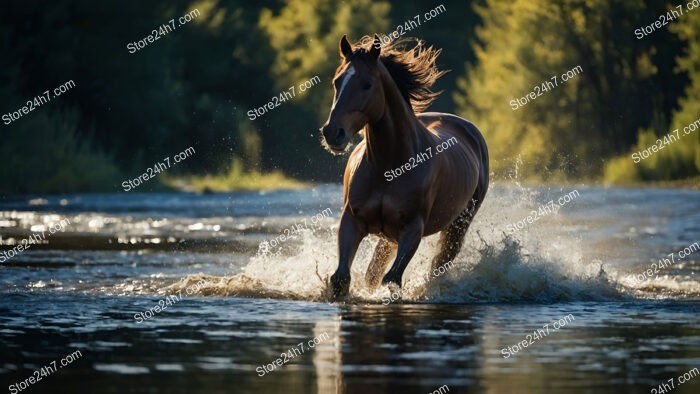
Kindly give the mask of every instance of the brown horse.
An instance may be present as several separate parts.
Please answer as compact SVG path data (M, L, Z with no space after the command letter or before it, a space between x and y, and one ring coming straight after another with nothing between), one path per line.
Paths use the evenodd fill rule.
M439 243L439 252L432 261L433 269L452 260L460 250L466 232L488 189L489 167L486 143L479 130L470 122L454 115L442 113L420 113L440 94L431 91L430 87L444 72L436 70L435 61L440 52L418 41L412 49L402 49L406 41L401 40L382 46L376 34L373 39L367 36L352 46L344 35L340 42L341 63L336 71L334 79L335 96L329 117L321 129L326 147L334 153L344 152L351 138L363 128L364 137L351 154L344 173L344 203L338 236L339 265L331 280L334 299L348 294L350 282L350 267L361 240L368 234L377 234L380 239L366 274L366 279L371 289L377 287L391 257L397 252L392 266L381 282L401 286L403 272L418 248L422 237L442 231Z

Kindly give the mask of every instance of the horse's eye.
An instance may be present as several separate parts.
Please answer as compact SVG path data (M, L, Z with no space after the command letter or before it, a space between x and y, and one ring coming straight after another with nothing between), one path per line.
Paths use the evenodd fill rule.
M362 89L367 90L368 90L372 87L372 83L370 82L365 82L362 87Z

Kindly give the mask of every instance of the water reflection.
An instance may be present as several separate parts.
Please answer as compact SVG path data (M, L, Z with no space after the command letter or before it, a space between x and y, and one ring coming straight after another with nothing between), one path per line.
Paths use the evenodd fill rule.
M338 393L343 393L344 387L341 368L342 362L342 356L341 323L340 318L335 320L325 320L315 323L313 330L314 337L319 338L327 334L328 339L315 347L312 362L315 370L317 393L327 393L331 394Z

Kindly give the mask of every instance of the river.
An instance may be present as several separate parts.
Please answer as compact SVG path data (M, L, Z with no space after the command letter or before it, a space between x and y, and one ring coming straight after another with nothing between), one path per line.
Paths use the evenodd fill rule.
M10 392L179 393L433 393L649 393L674 383L673 393L700 393L700 377L685 379L700 367L700 191L577 186L528 187L497 183L492 187L455 262L430 276L429 264L437 237L426 237L406 273L400 295L385 287L369 291L363 281L375 238L362 242L352 270L351 294L345 302L329 303L327 281L337 265L336 234L343 193L339 185L321 185L309 190L207 194L174 193L144 194L133 193L0 197L0 376Z

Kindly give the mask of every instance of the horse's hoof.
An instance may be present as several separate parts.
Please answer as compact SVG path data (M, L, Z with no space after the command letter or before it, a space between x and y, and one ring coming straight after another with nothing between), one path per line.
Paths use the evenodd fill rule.
M331 276L330 281L332 288L332 294L333 300L347 296L349 292L350 282L350 276L339 275L336 273Z
M401 286L401 277L387 273L382 280L382 285L387 285L392 284L400 288Z

